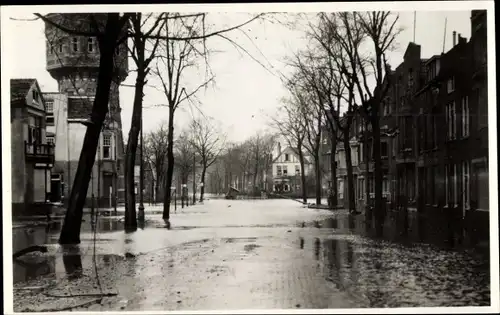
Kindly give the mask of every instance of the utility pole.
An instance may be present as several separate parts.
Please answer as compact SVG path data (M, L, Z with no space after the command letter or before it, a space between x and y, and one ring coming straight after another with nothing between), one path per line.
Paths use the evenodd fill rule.
M143 199L144 181L144 176L143 155L143 146L144 142L143 135L143 111L141 107L141 116L140 137L140 168L139 189L139 201L138 214L139 220L144 220L145 218Z

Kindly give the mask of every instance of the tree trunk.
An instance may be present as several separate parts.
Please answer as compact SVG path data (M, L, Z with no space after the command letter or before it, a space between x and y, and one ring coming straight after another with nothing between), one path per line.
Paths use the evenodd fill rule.
M374 181L375 203L374 205L376 230L378 236L381 236L383 227L384 215L386 205L383 203L382 194L383 176L381 156L380 143L380 127L378 118L377 116L372 119L373 141L374 170Z
M347 188L348 200L349 212L355 212L356 210L355 200L354 181L353 174L352 161L349 137L348 138L348 133L344 133L344 137L343 140L345 155L347 174Z
M338 205L338 194L336 172L336 167L337 167L335 158L336 156L336 149L337 141L336 132L332 131L331 134L331 141L332 145L330 157L331 177L331 188L333 192L332 206L334 207Z
M205 162L203 165L203 167L201 177L201 183L203 183L200 190L200 202L203 202L204 198L205 185L205 181L206 171L208 167L207 166Z
M297 148L299 157L299 161L301 170L301 181L302 195L302 199L304 204L307 204L307 193L305 169L305 165L304 158L302 150L302 146L300 143Z
M144 68L139 59L135 88L135 92L131 126L129 133L126 150L125 161L125 168L124 172L125 178L125 192L126 196L125 207L125 222L124 227L126 231L133 231L137 230L137 223L136 208L134 175L135 161L141 124L142 116L142 101L145 76ZM144 58L144 54L137 53L140 57ZM137 51L139 52L140 48L138 46Z
M317 205L321 205L321 192L322 188L321 183L321 173L320 166L319 155L318 155L314 157L315 171L315 177L316 199L316 203Z
M99 137L108 109L110 90L114 74L114 57L115 45L121 33L123 25L121 21L118 13L108 13L104 36L99 40L100 52L99 71L96 92L91 114L92 122L87 128L84 139L77 170L74 179L66 213L60 235L59 244L80 244L80 232L83 212L93 165L95 161Z
M163 219L169 222L170 216L170 208L171 198L170 189L172 182L174 167L173 141L174 135L174 109L172 105L169 108L168 134L167 155L167 170L165 180L164 198L163 215L162 214Z

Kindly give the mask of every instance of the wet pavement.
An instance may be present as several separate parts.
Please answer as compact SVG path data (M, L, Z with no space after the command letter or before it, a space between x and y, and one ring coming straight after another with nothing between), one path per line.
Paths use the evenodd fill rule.
M388 228L383 238L374 238L362 215L353 217L342 211L308 209L293 201L283 200L209 200L204 203L181 209L171 215L172 230L165 229L160 212L161 207L147 207L145 225L135 233L124 233L122 216L101 216L98 221L95 243L88 215L82 225L81 246L64 248L56 244L61 223L53 224L44 236L49 252L28 254L14 262L14 311L46 311L50 310L101 311L251 309L292 309L391 307L490 306L490 272L488 255L482 251L446 246L446 241L429 241L437 234L425 229L426 223L416 219L404 235L396 228Z

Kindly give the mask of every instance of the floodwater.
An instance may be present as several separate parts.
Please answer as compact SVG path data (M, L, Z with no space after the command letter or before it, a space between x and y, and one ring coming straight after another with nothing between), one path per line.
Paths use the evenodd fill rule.
M48 253L27 255L14 261L14 281L17 292L14 303L21 310L51 309L40 306L48 303L37 292L28 294L25 288L64 282L63 289L73 286L81 290L87 287L96 291L95 281L91 280L94 269L99 269L102 285L109 290L118 291L118 296L87 310L215 309L249 307L259 303L270 308L301 308L485 306L490 305L490 273L488 252L459 246L450 242L445 233L438 233L423 220L413 220L402 234L400 228L386 224L383 237L375 237L363 216L350 216L342 211L335 212L303 208L298 203L285 200L242 201L212 200L204 204L187 208L171 216L172 229L166 230L159 214L146 213L147 221L134 233L123 233L123 219L116 216L101 216L98 221L96 235L92 231L89 215L82 224L81 245L74 247L62 247L56 244L61 223L56 223L46 230L45 241L49 244Z

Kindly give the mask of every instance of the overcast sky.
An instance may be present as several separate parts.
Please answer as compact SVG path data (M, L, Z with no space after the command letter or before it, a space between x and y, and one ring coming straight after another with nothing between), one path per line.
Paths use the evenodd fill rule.
M234 141L242 141L261 129L266 128L267 119L263 113L271 113L278 105L279 99L287 94L278 76L271 72L282 71L284 67L282 61L284 57L303 47L305 43L302 30L292 30L282 25L256 22L245 28L259 50L242 34L236 32L231 35L257 59L268 67L267 70L249 57L239 52L229 43L221 39L211 39L208 44L211 48L222 51L212 56L210 63L216 77L216 87L201 91L198 95L203 113L221 122L230 139ZM8 62L8 69L11 78L36 78L44 92L57 91L57 83L45 69L45 41L43 21L13 21L7 17L24 18L32 18L32 14L40 9L26 6L20 11L6 14L2 9L2 62ZM433 2L428 2L423 5L417 3L405 9L413 10L417 5L415 42L421 45L423 58L442 53L445 19L447 19L445 50L449 50L452 45L452 31L456 31L466 38L470 38L470 10L464 10L464 4L458 5L451 3L437 7L429 7ZM399 25L405 29L398 38L399 48L389 56L389 62L394 69L401 61L407 45L413 38L413 11L399 12ZM124 137L127 137L130 122L134 89L129 87L121 87L120 94ZM145 109L144 118L145 132L155 129L167 116L167 108ZM242 7L232 7L226 5L223 11L228 13L221 14L221 24L228 25L242 23L249 15L230 11L241 11ZM144 106L165 103L164 95L153 88L145 88ZM183 112L178 113L176 124L180 127L188 121L191 114L190 106L186 103ZM315 11L324 10L339 10L339 5L331 5L315 9L312 5L304 8ZM284 5L279 7L280 11L297 10L297 6L288 7ZM131 74L124 83L131 84L135 83L135 77ZM276 10L276 7L272 8L261 5L261 11ZM188 81L199 82L200 78L192 77ZM368 5L376 4L364 2L363 8L369 9ZM207 11L206 6L199 11ZM421 11L431 9L435 11ZM8 56L8 61L3 58ZM129 64L134 64L130 59Z

